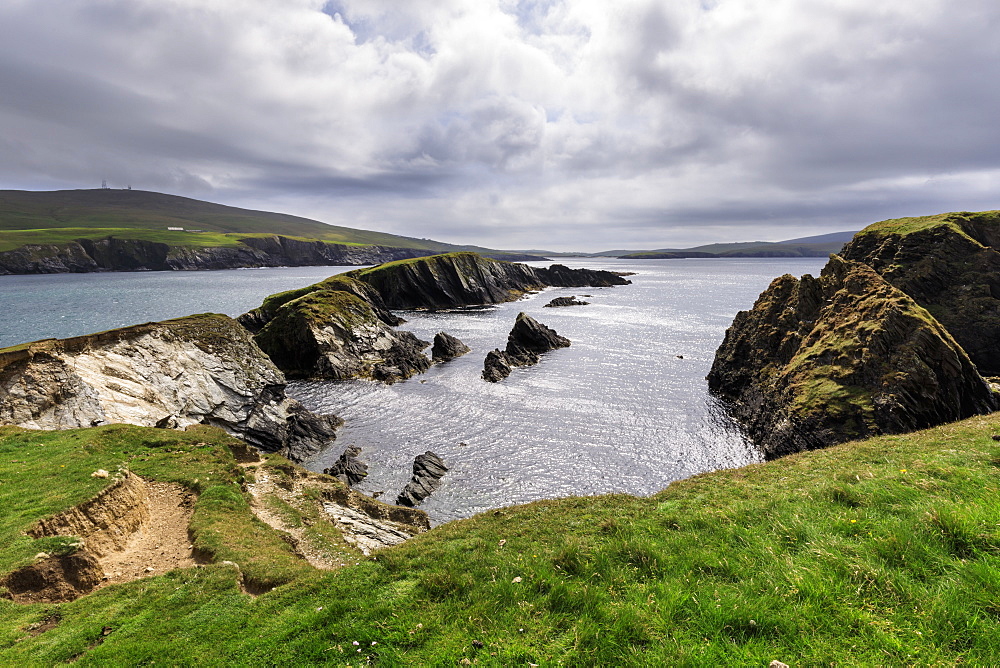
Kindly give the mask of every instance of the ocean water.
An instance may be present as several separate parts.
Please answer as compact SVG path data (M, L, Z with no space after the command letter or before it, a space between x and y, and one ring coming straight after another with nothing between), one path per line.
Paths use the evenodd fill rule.
M312 284L334 274L358 267L317 267L271 268L212 271L137 272L0 276L0 348L46 338L67 338L130 325L179 317L197 313L215 312L235 317L257 307L267 295Z
M632 285L607 288L549 289L516 302L491 307L449 312L402 313L409 321L401 326L429 342L437 331L446 331L469 345L473 352L392 387L368 381L292 383L288 392L314 411L335 413L347 421L334 445L308 465L316 471L330 465L348 445L360 445L370 475L358 488L365 493L381 492L391 502L409 479L413 457L429 449L444 458L450 469L439 489L421 505L435 523L463 517L494 508L541 499L620 492L642 495L658 492L672 481L703 472L762 460L708 393L706 379L716 349L737 311L748 308L776 275L819 273L823 259L766 260L708 259L626 261L589 259L565 264L635 272ZM572 346L545 353L540 364L516 370L496 385L481 380L484 356L492 349L505 347L507 334L521 310L571 340ZM574 295L591 303L586 306L544 308L553 297Z
M737 311L748 308L774 277L783 274L819 273L824 259L771 259L601 260L563 259L567 265L635 272L632 285L607 288L549 289L510 304L445 312L401 312L408 322L401 326L429 342L437 331L446 331L469 344L473 352L392 387L369 381L291 383L288 392L314 411L335 413L346 420L333 446L306 465L322 471L349 445L359 445L370 475L358 488L391 502L409 479L414 455L430 450L442 456L450 468L439 489L420 506L438 523L499 507L541 499L618 492L643 495L656 492L673 481L702 472L761 460L708 394L705 378L719 343ZM200 272L162 272L0 277L0 347L48 337L68 337L141 322L214 311L235 316L259 305L266 295L306 285L349 268L308 267ZM480 378L486 352L503 345L519 311L524 311L573 341L571 347L548 352L537 366L519 369L497 385ZM572 294L591 303L587 306L544 308L549 299Z

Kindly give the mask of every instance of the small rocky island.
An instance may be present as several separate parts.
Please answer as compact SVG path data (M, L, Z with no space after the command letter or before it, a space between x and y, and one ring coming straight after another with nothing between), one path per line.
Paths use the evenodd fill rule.
M578 306L588 305L590 303L586 301L577 300L575 296L566 296L562 297L558 297L553 299L544 306L547 307L555 307Z
M572 344L569 340L522 312L517 317L509 336L505 350L496 349L487 354L482 375L483 379L495 383L509 376L513 368L537 364L542 353L562 347L567 347Z
M902 433L997 410L1000 405L996 394L982 375L1000 372L1000 354L996 345L1000 324L1000 262L1000 212L946 214L879 222L858 233L839 256L833 255L819 278L783 276L775 279L750 310L738 314L718 351L708 378L710 389L725 400L728 409L769 458L878 434Z

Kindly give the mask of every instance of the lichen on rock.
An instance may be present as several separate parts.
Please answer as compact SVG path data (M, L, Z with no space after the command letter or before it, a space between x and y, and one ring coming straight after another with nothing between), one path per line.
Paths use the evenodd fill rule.
M728 408L769 458L877 434L905 432L996 410L998 401L961 347L929 312L879 276L870 266L833 256L818 279L806 275L799 280L787 275L774 280L751 310L739 313L717 352L708 380L711 390L726 400Z

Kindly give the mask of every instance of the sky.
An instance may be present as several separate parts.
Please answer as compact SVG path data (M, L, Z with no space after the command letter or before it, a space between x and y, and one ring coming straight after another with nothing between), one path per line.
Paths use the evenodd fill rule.
M1000 207L1000 5L994 0L876 2L865 0L253 0L4 0L0 5L0 189L44 190L126 185L232 205L301 215L335 224L492 248L590 251L682 247L715 242L783 239L858 228L885 218Z

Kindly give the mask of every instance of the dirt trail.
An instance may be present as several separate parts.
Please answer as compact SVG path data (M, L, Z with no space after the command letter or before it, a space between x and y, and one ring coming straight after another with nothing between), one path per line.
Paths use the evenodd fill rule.
M108 579L105 584L124 582L160 574L175 568L193 567L197 564L188 533L188 526L192 515L195 498L194 494L179 484L146 481L149 497L149 520L132 536L123 550L110 553L99 560Z
M310 548L310 541L306 540L306 527L289 525L283 518L268 507L266 500L267 496L274 496L291 505L296 504L297 496L294 490L288 490L276 484L269 473L265 469L252 465L244 465L244 468L252 471L256 480L247 486L252 498L252 509L256 516L274 529L285 533L291 538L291 542L296 552L311 565L317 569L330 570L344 565L343 560L334 560L329 554Z

